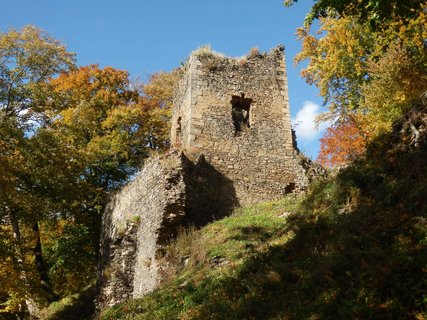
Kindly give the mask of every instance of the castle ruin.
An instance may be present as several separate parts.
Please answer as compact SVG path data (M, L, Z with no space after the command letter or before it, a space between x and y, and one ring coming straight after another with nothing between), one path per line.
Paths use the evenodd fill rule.
M149 159L137 178L112 197L104 215L101 239L100 288L97 305L101 309L127 299L141 297L158 287L162 281L162 266L158 261L159 250L174 236L178 227L192 225L200 226L230 214L234 207L280 198L288 193L301 191L308 185L307 162L295 151L291 126L283 45L263 54L254 49L245 57L239 59L226 57L204 49L194 52L182 69L182 75L177 87L174 102L171 133L171 152L160 157Z
M191 55L188 63L184 69L184 75L179 83L173 110L171 138L172 148L188 151L189 154L203 154L207 162L233 181L238 201L242 205L278 198L296 189L304 188L307 184L307 178L296 157L293 143L283 46L279 46L267 53L261 54L255 49L246 57L238 59L224 57L207 52L202 52Z

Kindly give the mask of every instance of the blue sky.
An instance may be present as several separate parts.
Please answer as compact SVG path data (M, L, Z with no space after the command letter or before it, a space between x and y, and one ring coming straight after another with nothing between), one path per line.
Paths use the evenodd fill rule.
M69 50L76 53L79 65L98 63L101 67L109 66L130 71L131 77L144 79L151 73L162 70L169 71L186 59L190 52L202 45L208 44L215 50L229 56L243 56L253 47L258 47L262 52L283 43L286 48L286 59L291 112L297 131L298 145L305 154L313 158L317 156L320 133L313 129L313 117L319 112L322 101L315 87L307 85L299 75L300 67L293 67L293 58L300 49L300 43L296 40L295 31L297 27L301 26L305 15L313 3L311 0L302 0L291 8L284 8L282 0L218 0L212 1L190 0L75 0L71 1L53 0L19 0L3 2L0 14L0 30L6 32L10 27L19 28L27 24L36 25L67 45Z

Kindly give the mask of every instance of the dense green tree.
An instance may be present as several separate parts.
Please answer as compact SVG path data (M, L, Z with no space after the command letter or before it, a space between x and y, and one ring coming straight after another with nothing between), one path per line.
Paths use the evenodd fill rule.
M307 15L305 21L306 25L311 24L315 18L316 19L328 17L332 14L337 14L341 17L346 16L357 16L361 22L370 22L370 25L374 27L381 27L381 25L390 20L397 19L415 18L421 10L425 4L425 0L407 0L403 1L399 0L323 0L316 0L310 12ZM298 2L298 0L285 0L284 3L286 6L290 6L294 3Z

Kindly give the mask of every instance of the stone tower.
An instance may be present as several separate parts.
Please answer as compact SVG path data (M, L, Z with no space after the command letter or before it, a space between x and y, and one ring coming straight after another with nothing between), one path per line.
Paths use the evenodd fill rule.
M204 49L194 52L186 65L182 67L182 73L175 95L171 134L171 152L149 159L136 178L111 198L103 216L98 284L99 292L96 303L99 310L130 298L138 298L152 291L163 283L165 271L169 267L160 260L162 248L175 234L179 227L191 225L201 226L227 215L237 206L276 199L287 193L301 190L308 185L306 160L300 156L294 148L290 120L284 52L284 48L280 46L267 53L261 54L254 50L247 56L239 59L228 58Z
M173 148L182 150L187 154L203 154L207 162L233 182L238 202L242 205L278 198L289 192L303 188L308 184L306 175L298 160L293 145L283 45L279 46L267 53L261 54L254 49L245 57L236 59L225 57L203 48L193 53L183 71L184 73L179 83L176 95L172 120L171 143Z

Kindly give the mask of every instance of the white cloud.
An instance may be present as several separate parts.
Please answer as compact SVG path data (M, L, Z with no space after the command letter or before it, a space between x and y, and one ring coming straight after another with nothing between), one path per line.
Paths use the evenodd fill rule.
M328 127L328 123L322 123L318 126L316 125L315 120L316 116L320 113L320 106L315 103L310 101L306 101L303 106L298 112L295 118L292 119L292 123L293 127L296 132L296 135L299 140L303 140L306 142L312 141L318 138L322 132Z

